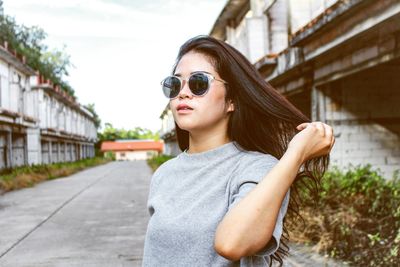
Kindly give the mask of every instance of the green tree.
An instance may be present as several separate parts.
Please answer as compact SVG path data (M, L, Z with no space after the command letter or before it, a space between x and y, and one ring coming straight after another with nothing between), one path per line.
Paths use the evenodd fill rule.
M112 124L110 123L105 123L105 128L102 133L99 133L99 140L102 141L110 140L125 139L146 139L159 140L159 133L154 133L150 130L145 128L139 127L134 127L136 128L130 130L120 129L114 128Z
M65 52L65 45L62 50L55 49L49 50L48 48L43 42L47 36L43 29L36 26L29 27L17 24L14 18L6 15L0 15L0 42L3 43L7 42L10 51L15 51L20 55L25 56L27 65L33 69L38 71L47 79L51 80L53 84L58 85L71 96L75 97L73 88L64 80L63 81L64 76L68 76L68 68L73 66L70 60L70 56Z
M84 105L85 108L91 112L94 118L95 125L96 129L99 129L101 125L101 120L96 111L95 110L95 105L94 103L90 103L86 105Z

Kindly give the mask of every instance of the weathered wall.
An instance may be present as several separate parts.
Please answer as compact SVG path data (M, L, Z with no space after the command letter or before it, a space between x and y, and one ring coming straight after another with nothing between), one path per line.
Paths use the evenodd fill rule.
M321 100L326 103L320 103L321 108L325 105L327 122L333 126L336 134L341 134L337 139L331 155L332 163L344 167L350 163L354 165L371 163L375 169L380 168L386 177L390 178L395 170L400 168L400 110L399 106L400 100L400 78L399 74L400 62L396 61L368 70L330 84L320 91L326 96Z

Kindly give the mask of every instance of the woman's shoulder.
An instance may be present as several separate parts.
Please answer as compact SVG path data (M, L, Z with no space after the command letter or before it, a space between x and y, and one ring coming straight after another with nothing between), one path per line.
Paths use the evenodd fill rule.
M162 163L156 170L153 175L156 175L162 172L164 172L171 169L175 164L176 166L177 159L178 161L177 157L174 157Z
M273 164L278 163L279 159L271 154L267 153L263 153L258 151L243 151L242 150L240 163L245 166L250 165L255 163L266 164Z
M242 151L240 158L237 162L234 171L234 175L242 176L243 175L247 176L248 174L261 172L262 173L271 169L279 162L279 159L272 155L272 154L255 151Z

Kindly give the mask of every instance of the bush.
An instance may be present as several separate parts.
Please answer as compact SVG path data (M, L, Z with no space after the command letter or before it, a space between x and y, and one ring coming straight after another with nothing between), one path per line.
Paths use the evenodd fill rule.
M49 164L35 164L28 166L21 166L14 168L10 168L2 170L0 174L0 190L7 191L28 187L30 187L39 182L46 180L62 177L68 176L83 169L105 163L111 161L108 159L96 157L92 158L88 158L73 162L64 162Z
M350 168L345 174L335 167L332 171L326 172L322 181L322 189L316 204L304 194L304 207L301 212L305 220L305 224L289 220L289 226L292 230L291 238L295 241L315 244L315 250L326 253L333 257L339 258L357 266L400 266L399 248L400 244L400 183L397 171L392 180L386 180L376 171L371 170L371 164L361 167Z
M116 156L115 152L110 151L106 151L105 153L104 151L104 158L108 159L112 161L115 161L116 160Z
M163 154L154 156L153 157L148 159L147 162L154 172L161 164L162 164L170 159L174 158L174 156L170 155Z

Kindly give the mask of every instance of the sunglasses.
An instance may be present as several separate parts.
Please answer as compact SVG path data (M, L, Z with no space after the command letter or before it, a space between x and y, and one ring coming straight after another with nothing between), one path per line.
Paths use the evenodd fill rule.
M207 93L211 83L214 80L222 82L226 85L228 83L223 80L217 79L209 73L205 72L195 72L190 75L188 79L184 79L180 77L173 75L167 77L161 81L163 92L166 97L172 99L178 96L179 92L184 86L184 82L188 82L189 88L193 95L198 96L202 96Z

